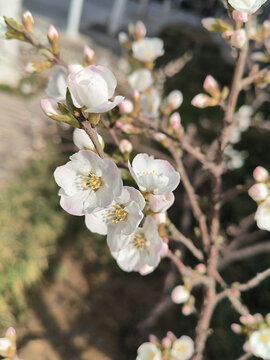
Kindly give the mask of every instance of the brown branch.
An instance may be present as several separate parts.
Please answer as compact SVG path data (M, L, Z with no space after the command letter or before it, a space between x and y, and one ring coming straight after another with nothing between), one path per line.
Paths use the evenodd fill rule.
M105 158L105 154L99 141L97 135L95 128L91 125L89 121L85 119L85 120L79 122L88 135L93 143L98 154L101 158Z
M241 88L242 89L251 84L264 77L270 69L270 67L265 67L265 68L261 70L257 73L253 75L247 77L242 80L240 84Z

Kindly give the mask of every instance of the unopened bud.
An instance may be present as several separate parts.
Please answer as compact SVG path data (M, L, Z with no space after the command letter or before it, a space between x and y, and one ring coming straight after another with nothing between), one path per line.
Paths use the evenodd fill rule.
M134 107L132 102L130 100L126 99L124 99L118 106L121 114L129 114L133 111Z
M182 314L186 316L188 316L194 312L194 307L188 304L187 304L183 306L182 309Z
M213 97L215 98L219 98L220 94L219 86L216 80L210 75L208 75L205 79L203 86L206 91Z
M186 290L184 286L180 285L174 288L171 294L171 298L174 303L179 304L186 302L189 298L190 296L190 292Z
M170 109L170 111L175 110L181 105L183 101L183 97L182 92L178 90L173 90L175 91L170 92L166 99L166 104Z
M206 272L206 268L205 264L201 263L196 266L196 270L201 274L205 274Z
M244 29L241 29L234 31L231 37L231 45L236 48L241 49L245 44L247 40L246 33Z
M30 11L26 11L22 16L22 22L25 28L28 32L33 32L33 30L34 20L32 15Z
M73 134L73 141L76 146L80 149L90 150L94 151L95 149L95 147L93 143L87 134L83 129L75 128ZM103 149L104 147L104 142L102 137L98 134L97 133L98 140L102 147Z
M121 140L119 145L119 149L122 154L131 153L132 149L133 151L133 147L131 143L131 142L125 139Z
M234 333L239 334L242 332L242 328L241 325L234 323L232 324L231 325L231 329Z
M170 338L166 337L164 337L161 342L164 348L169 349L171 348L172 342Z
M248 20L248 13L235 10L232 13L232 15L233 19L237 22L246 23Z
M204 94L198 94L192 99L191 104L196 107L201 108L205 108L209 106L215 106L218 104L217 100L210 97Z
M266 199L268 195L268 187L263 183L257 183L259 184L254 184L248 191L249 196L255 201L257 202L262 201Z
M174 112L170 117L169 120L170 126L175 130L179 128L181 124L181 118L179 113L178 112Z
M260 166L259 166L255 168L253 172L253 176L255 180L255 181L259 182L263 182L267 180L269 176L269 175L268 171L264 168Z
M57 101L53 99L41 99L40 102L41 107L43 111L46 115L50 117L56 115L60 115L61 113L58 107Z
M230 40L233 33L233 31L231 30L227 30L222 33L222 37L227 40Z
M52 50L54 54L58 54L59 52L58 39L59 41L59 34L55 27L52 25L50 25L47 35L49 42L51 46Z
M134 31L134 35L133 35L136 41L137 41L145 37L147 30L146 32L146 28L143 22L142 21L138 21L135 25Z
M127 45L125 44L129 43L129 38L127 34L128 33L122 32L121 31L118 35L118 40L121 45Z
M202 21L201 21L204 28L205 28L209 31L214 31L214 28L216 24L216 19L214 18L209 17L207 18L202 19Z
M86 45L84 47L84 52L83 65L86 67L90 65L95 65L96 61L96 57L95 53L93 49Z
M254 324L254 319L252 315L250 314L246 314L248 315L244 315L240 317L240 322L245 325L249 325Z

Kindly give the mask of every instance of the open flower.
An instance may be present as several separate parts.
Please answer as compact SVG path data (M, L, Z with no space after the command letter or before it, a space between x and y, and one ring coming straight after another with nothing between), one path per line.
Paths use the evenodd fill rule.
M267 0L229 0L229 4L236 10L243 12L252 13L256 12Z
M133 161L131 166L129 162L129 169L132 176L142 191L149 191L156 195L165 195L171 193L178 185L180 181L180 176L179 174L168 161L164 160L155 159L147 154L137 154Z
M150 118L154 118L158 116L159 112L158 112L161 101L160 95L159 94L156 89L152 88L148 93L143 93L141 96L141 110L144 114L146 116Z
M121 269L128 272L133 271L139 271L146 265L156 268L160 261L163 243L163 242L158 233L157 227L153 219L148 215L142 228L138 228L133 234L127 236L125 235L114 234L107 239L109 248L111 244L117 244L120 250L116 252L112 252L112 254Z
M66 164L56 168L54 175L56 183L61 187L59 194L61 196L60 205L64 210L73 215L80 215L89 214L98 208L104 208L111 204L114 198L122 193L122 181L120 173L117 167L113 161L109 159L102 159L93 152L85 150L82 150L70 157L70 161Z
M270 360L270 328L266 328L252 333L249 339L249 347L252 354L265 360Z
M56 70L55 71L49 78L49 80L47 86L45 90L48 96L56 100L57 101L61 101L65 100L66 96L68 70L62 66L57 66Z
M158 57L162 56L164 54L164 50L163 48L164 44L162 40L158 38L148 38L146 37L138 41L132 43L132 46L133 56L137 59L143 62L149 62L153 61Z
M257 223L257 225L260 229L270 231L270 197L268 197L258 208L255 215L255 219Z
M137 90L141 92L145 91L148 88L152 85L153 81L151 73L148 69L139 69L135 71L130 75L128 77L128 81L130 86L133 90Z
M142 211L145 205L145 200L139 191L132 187L124 186L121 195L115 198L113 202L106 208L93 212L94 213L85 216L86 225L90 231L105 235L108 233L108 240L111 236L114 240L113 234L121 234L128 235L134 232L143 218L143 214ZM113 252L119 250L118 246L109 241L111 245L110 247Z
M147 343L143 343L138 349L138 353L136 359L137 360L160 360L162 359L160 350L159 350L155 344L148 342Z
M74 105L78 108L86 108L85 112L92 113L103 113L109 111L119 104L125 97L120 96L116 96L112 102L110 100L114 94L117 83L113 73L108 69L102 66L95 66L91 65L86 68L76 73L70 73L67 79L67 83Z
M173 346L171 351L171 355L173 359L178 360L186 360L190 359L194 352L194 345L193 341L190 337L186 336L182 336L173 343Z

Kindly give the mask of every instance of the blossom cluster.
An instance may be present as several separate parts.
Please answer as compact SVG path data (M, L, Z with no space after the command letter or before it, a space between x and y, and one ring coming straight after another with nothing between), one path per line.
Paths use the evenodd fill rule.
M240 319L240 324L235 323L231 325L232 331L238 334L244 333L247 337L247 341L244 345L244 351L251 353L255 356L266 360L270 360L270 313L264 317L258 313L253 315L249 314L241 316Z
M160 342L154 335L149 335L149 342L144 343L138 348L138 352L136 360L151 360L149 359L158 360L189 360L194 352L194 344L192 339L188 336L184 335L178 338L170 331L166 335Z
M256 183L252 185L248 192L250 197L257 202L258 206L255 216L255 218L257 225L260 229L270 231L270 181L269 172L264 168L259 166L254 169L253 176Z

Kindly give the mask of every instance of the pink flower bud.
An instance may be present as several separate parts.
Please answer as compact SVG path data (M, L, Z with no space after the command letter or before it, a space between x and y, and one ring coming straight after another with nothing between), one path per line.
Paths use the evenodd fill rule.
M202 22L201 20L203 27L204 27L209 31L213 31L213 28L216 24L216 19L214 18L209 17L207 18L202 19Z
M50 25L47 36L48 36L48 37L50 41L54 41L58 39L59 38L59 34L55 27L52 25Z
M248 13L235 10L232 12L232 16L235 21L238 22L246 23L248 20Z
M234 333L239 334L242 332L242 328L241 325L234 323L232 324L231 325L231 329Z
M263 316L259 313L254 314L253 316L256 321L257 322L259 323L263 322Z
M145 37L147 30L146 32L146 28L143 22L142 21L138 21L135 25L135 33L137 38L141 39Z
M248 191L249 196L255 201L257 202L262 201L266 199L268 195L268 187L263 183L256 183L258 184L254 184Z
M253 172L253 176L255 180L255 181L259 182L263 182L266 181L269 175L268 171L264 168L260 166L259 166L255 168Z
M179 128L181 123L181 118L179 113L178 112L174 112L170 117L170 119L169 119L171 127L175 130Z
M194 309L193 307L187 304L188 305L184 305L182 308L182 314L186 316L188 316L193 313Z
M34 20L32 15L30 11L27 11L23 13L22 17L22 21L24 26L27 31L32 32L33 30Z
M58 108L58 105L56 100L52 99L41 99L40 104L42 109L46 115L50 117L55 115L59 115L61 114Z
M183 96L181 92L182 91L177 90L173 90L175 91L170 92L166 99L167 106L169 106L171 110L175 110L176 109L182 104L183 100Z
M153 266L145 265L139 270L140 275L145 276L153 272L155 268Z
M179 304L186 302L189 298L190 296L190 292L186 290L184 286L180 285L174 288L171 294L171 298L174 303Z
M154 334L150 334L149 337L149 341L153 343L157 341L158 340L156 336Z
M172 342L170 338L166 337L164 337L161 342L164 348L169 349L171 348Z
M24 71L29 74L31 74L35 72L36 70L35 64L32 62L28 62L24 68Z
M140 99L140 94L138 90L135 90L133 91L131 97L132 95L132 100L133 98L135 102L138 102Z
M233 32L232 30L227 30L222 33L222 37L227 40L230 40L231 36L232 36Z
M84 47L84 57L83 62L85 66L94 65L95 65L96 60L96 56L94 50L88 46L86 44Z
M244 29L238 29L240 30L236 30L232 35L231 40L231 45L236 48L241 49L245 44L247 40L246 33Z
M131 153L132 149L133 151L133 147L131 143L131 142L125 139L124 139L122 140L121 140L119 145L119 149L122 154L127 153Z
M197 271L201 274L205 274L206 272L206 266L202 263L198 264L196 267Z
M203 86L206 91L212 96L216 98L219 97L220 92L219 90L219 86L216 80L210 75L208 75L205 79Z
M198 94L192 99L191 104L196 107L200 108L204 108L209 106L213 106L217 105L217 101L204 94Z
M165 257L167 255L169 248L167 243L163 242L162 247L161 253L161 257Z
M166 336L173 341L176 340L176 336L175 335L172 331L168 331Z
M250 325L254 323L254 317L250 314L246 314L248 315L244 315L240 317L240 322L245 325Z
M122 101L119 105L119 109L121 114L129 114L133 111L134 107L132 102L130 100L126 99Z

